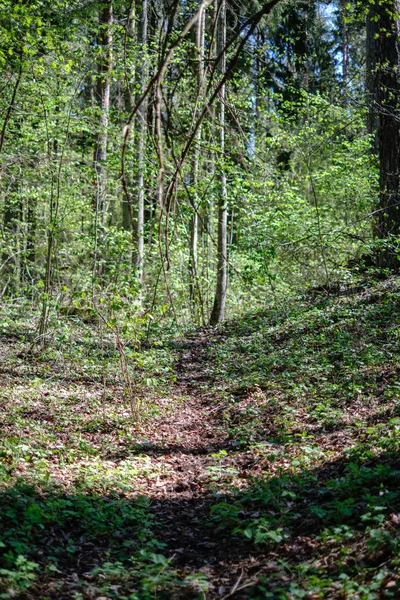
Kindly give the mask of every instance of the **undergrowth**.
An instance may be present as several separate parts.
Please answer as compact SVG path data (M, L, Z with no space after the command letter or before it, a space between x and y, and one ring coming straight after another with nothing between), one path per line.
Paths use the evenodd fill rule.
M332 599L375 600L400 596L400 382L399 318L400 314L400 277L390 277L380 281L361 282L355 289L316 290L301 298L227 323L219 329L208 328L177 339L144 339L124 346L132 376L141 399L142 421L134 421L120 372L118 349L110 332L96 330L96 325L65 318L45 348L34 348L35 313L3 313L1 349L0 530L0 598L117 598L135 600L162 598L220 598L229 594L253 600ZM152 436L164 422L183 421L185 401L178 380L187 375L192 396L204 410L199 428L205 432L205 445L193 450L180 445L177 431L171 430L172 443L154 444ZM173 548L165 531L181 524L166 521L165 513L171 512L168 494L187 511L189 499L192 512L185 524L188 535ZM185 559L187 553L204 546L195 559ZM221 584L232 567L231 585ZM204 540L192 540L191 525ZM161 486L170 492L154 501Z
M399 443L400 423L400 356L399 337L400 297L399 278L392 277L381 282L369 283L352 292L329 294L321 290L293 303L228 323L208 350L210 363L214 366L214 389L219 399L218 407L233 441L253 455L257 463L247 486L217 500L211 510L212 525L234 536L242 536L255 548L271 557L267 575L261 569L258 583L247 598L356 598L367 600L398 597L400 593L399 579L400 475Z

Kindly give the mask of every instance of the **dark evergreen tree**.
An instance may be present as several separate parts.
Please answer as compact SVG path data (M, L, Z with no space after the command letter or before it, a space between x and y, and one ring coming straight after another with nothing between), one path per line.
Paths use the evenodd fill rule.
M399 18L400 4L398 0L382 0L371 4L368 15L368 58L370 97L371 110L374 116L373 120L376 125L376 135L380 169L380 198L377 225L377 233L379 237L400 236L400 124L398 115L400 104L400 22ZM397 262L397 257L390 252L386 252L383 261L390 266Z

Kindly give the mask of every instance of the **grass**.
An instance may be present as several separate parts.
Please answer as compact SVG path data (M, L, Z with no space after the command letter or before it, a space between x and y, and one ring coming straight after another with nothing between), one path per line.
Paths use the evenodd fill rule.
M219 407L232 439L247 447L258 463L245 489L233 490L228 503L225 498L211 509L214 526L246 538L256 548L274 557L270 563L268 576L262 576L248 598L359 598L364 600L399 597L400 546L398 537L400 518L400 386L398 376L400 369L399 329L400 305L399 278L368 285L354 295L327 297L322 294L293 303L283 313L276 309L228 324L208 353L214 367L215 390L220 399Z
M333 599L375 600L400 596L400 349L399 345L400 277L390 277L382 281L366 281L355 290L329 295L321 291L260 313L228 322L219 329L204 329L178 340L125 346L136 389L142 400L143 421L135 423L119 369L119 357L111 336L68 318L57 324L49 347L32 352L35 314L4 311L1 353L0 520L0 598L114 598L138 600L161 598L221 598L225 596L252 600Z
M89 598L103 596L136 599L179 597L185 587L193 587L194 583L177 573L163 553L165 544L157 540L156 531L158 524L150 510L150 499L146 494L149 482L167 476L169 470L162 464L157 464L139 450L147 441L146 420L153 418L162 411L163 391L173 378L172 357L156 345L139 353L137 347L127 350L144 404L144 424L135 423L124 390L124 384L119 371L119 356L109 335L93 343L95 332L81 323L65 320L59 324L47 349L32 351L35 320L9 313L3 324L0 454L0 598Z

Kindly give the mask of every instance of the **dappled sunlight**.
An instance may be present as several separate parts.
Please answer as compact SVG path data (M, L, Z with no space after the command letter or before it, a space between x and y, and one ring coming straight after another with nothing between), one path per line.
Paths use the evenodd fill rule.
M287 314L272 313L247 316L218 330L204 328L172 343L172 383L147 397L141 420L135 421L117 386L82 381L77 385L57 377L56 363L52 367L55 377L11 381L3 388L0 451L2 470L0 528L6 565L2 581L10 591L16 584L51 598L71 597L72 592L83 598L136 596L140 598L197 598L199 593L215 599L242 585L243 598L260 598L267 592L277 598L301 597L302 590L314 590L319 598L361 597L363 589L378 590L382 597L392 598L398 588L398 532L400 525L399 403L397 338L394 334L398 315L398 289L397 278L358 291L354 296L333 296L292 303ZM21 351L9 340L7 357Z

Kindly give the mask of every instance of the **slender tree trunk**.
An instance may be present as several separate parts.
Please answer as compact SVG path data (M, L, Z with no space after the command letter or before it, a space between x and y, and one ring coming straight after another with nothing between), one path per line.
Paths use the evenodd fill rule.
M206 281L209 282L215 267L215 254L216 246L215 242L216 238L215 225L215 214L216 212L214 187L215 183L215 153L212 141L211 139L211 147L207 157L207 166L209 173L209 177L211 189L209 196L208 213L206 218L207 250L206 275ZM212 309L214 298L214 293L212 289L210 289L210 285L207 285L207 289L205 301L206 304L207 314L210 314ZM213 125L215 121L215 106L212 106L210 110L211 114L211 124Z
M5 140L5 135L8 124L11 118L13 109L14 109L14 105L16 100L18 89L22 80L23 66L22 57L20 63L18 74L14 85L12 94L10 102L7 108L6 113L0 132L0 152L2 152Z
M98 42L99 52L97 60L97 75L96 98L100 112L99 129L95 145L94 154L94 167L96 175L96 192L94 200L94 206L96 213L97 224L104 227L107 204L107 177L106 170L108 135L108 128L110 101L111 75L112 65L112 37L113 11L112 0L103 0L102 8L99 13L99 25Z
M224 84L221 89L221 93L219 122L220 128L220 151L221 155L220 192L218 203L218 238L217 261L217 281L215 298L210 320L210 324L215 326L224 319L227 288L227 181L225 171L224 159L225 153L225 115L226 85ZM220 46L222 50L226 45L226 0L220 0ZM221 73L223 77L226 70L226 57L224 52L221 62Z
M32 279L32 268L34 267L36 254L35 248L36 226L36 209L35 200L31 199L28 203L27 208L27 221L26 244L25 271L25 278L28 279L28 278Z
M377 235L381 238L400 235L400 122L399 117L400 95L400 22L398 17L400 10L400 0L386 0L382 2L375 2L375 6L370 15L376 23L377 30L374 36L375 44L374 54L376 61L372 74L375 85L375 91L377 106L377 141L379 153L380 175L380 200L377 224ZM398 260L388 252L382 259L386 266L398 265Z
M378 92L377 70L378 66L377 49L377 43L376 38L378 30L378 25L376 20L378 17L378 9L377 4L373 3L369 6L369 11L366 26L366 88L367 92L369 109L368 116L368 130L370 134L374 136L374 150L377 155L378 147L376 135L377 126L378 102Z
M255 100L254 107L254 112L252 121L253 135L253 148L249 148L251 152L256 150L257 147L259 147L258 143L259 131L262 131L261 122L262 119L261 114L261 88L260 81L262 69L260 51L262 46L261 37L261 32L257 31L257 42L254 48L254 66L253 83Z
M136 229L136 266L139 285L142 289L144 274L144 223L145 201L145 148L147 128L147 122L148 102L146 97L139 110L138 156L138 178L137 182L138 190L137 218ZM141 96L146 89L149 70L148 57L148 20L149 0L142 0L141 28L141 33L140 38L142 51L141 58L140 91Z
M3 231L9 235L9 243L11 246L11 238L16 235L18 215L17 199L18 195L18 181L14 174L5 195L3 222ZM20 58L19 70L17 76L12 92L10 101L0 131L0 153L2 153L5 141L7 126L12 118L12 114L15 104L18 90L22 80L23 66L22 58ZM6 287L8 291L15 291L16 282L17 262L16 256L9 251L1 253L4 266L3 278L7 280Z
M13 178L9 185L5 198L4 208L3 227L7 242L8 249L2 253L3 269L2 277L6 282L6 289L8 293L15 293L17 289L18 271L17 238L17 233L19 220L19 208L18 204L19 186L17 177L13 174Z
M347 14L347 8L348 0L342 0L341 14L342 20L342 89L345 102L347 102L348 87L349 69L349 41L348 37Z
M42 306L41 315L38 328L39 337L37 341L41 346L46 345L46 336L53 289L55 257L56 231L58 220L60 196L60 170L62 158L58 158L59 142L57 135L52 139L47 137L47 145L48 157L51 175L51 182L49 202L49 217L47 231L47 246L45 264L45 270L42 300ZM59 107L55 106L55 130L59 132ZM46 129L48 132L48 119L47 114L45 111Z
M198 241L199 219L198 213L199 209L198 195L197 190L198 184L199 164L201 147L202 129L200 125L197 132L193 152L191 180L191 184L193 191L193 213L190 223L190 244L189 267L189 295L192 314L195 318L196 312L196 289L199 293L198 268ZM199 105L203 94L204 76L204 51L205 29L205 9L201 11L197 25L196 42L196 47L198 58L198 96L197 101Z
M302 72L301 77L303 90L309 91L310 75L310 63L308 55L309 51L309 32L308 28L310 15L309 14L309 7L306 7L305 12L305 26L304 37L306 48L303 57L303 63L300 68Z
M196 312L196 283L198 264L198 221L197 204L195 204L190 222L190 242L189 265L189 297L192 316L194 316Z
M215 251L216 247L215 240L215 212L216 212L214 187L215 183L216 160L214 142L214 125L216 121L216 106L214 102L210 108L210 125L207 129L208 136L209 148L207 159L207 165L211 186L211 193L209 196L209 202L207 220L207 254L206 277L208 283L215 268ZM217 57L217 50L216 21L218 18L218 6L214 6L213 11L209 13L212 18L210 20L210 46L208 52L209 63ZM207 313L211 314L214 298L214 294L209 285L207 285L206 303Z
M136 0L132 0L131 6L128 15L127 29L124 41L124 66L125 88L125 111L130 114L135 103L135 95L131 85L136 86L136 79L137 73L136 64L130 65L127 64L128 52L128 46L132 45L136 51L137 41L136 12ZM131 200L124 197L122 204L122 225L125 231L132 232L134 226L133 209ZM135 148L136 129L135 126L136 122L134 121L131 127L129 148ZM133 180L136 176L136 165L134 165L129 174L130 178L129 185L131 189Z
M28 199L25 208L21 197L20 204L20 218L21 224L24 224L23 230L25 234L25 240L24 242L21 236L21 250L24 250L21 254L21 265L20 272L22 284L32 283L34 278L36 253L35 249L36 227L36 202L34 198Z

